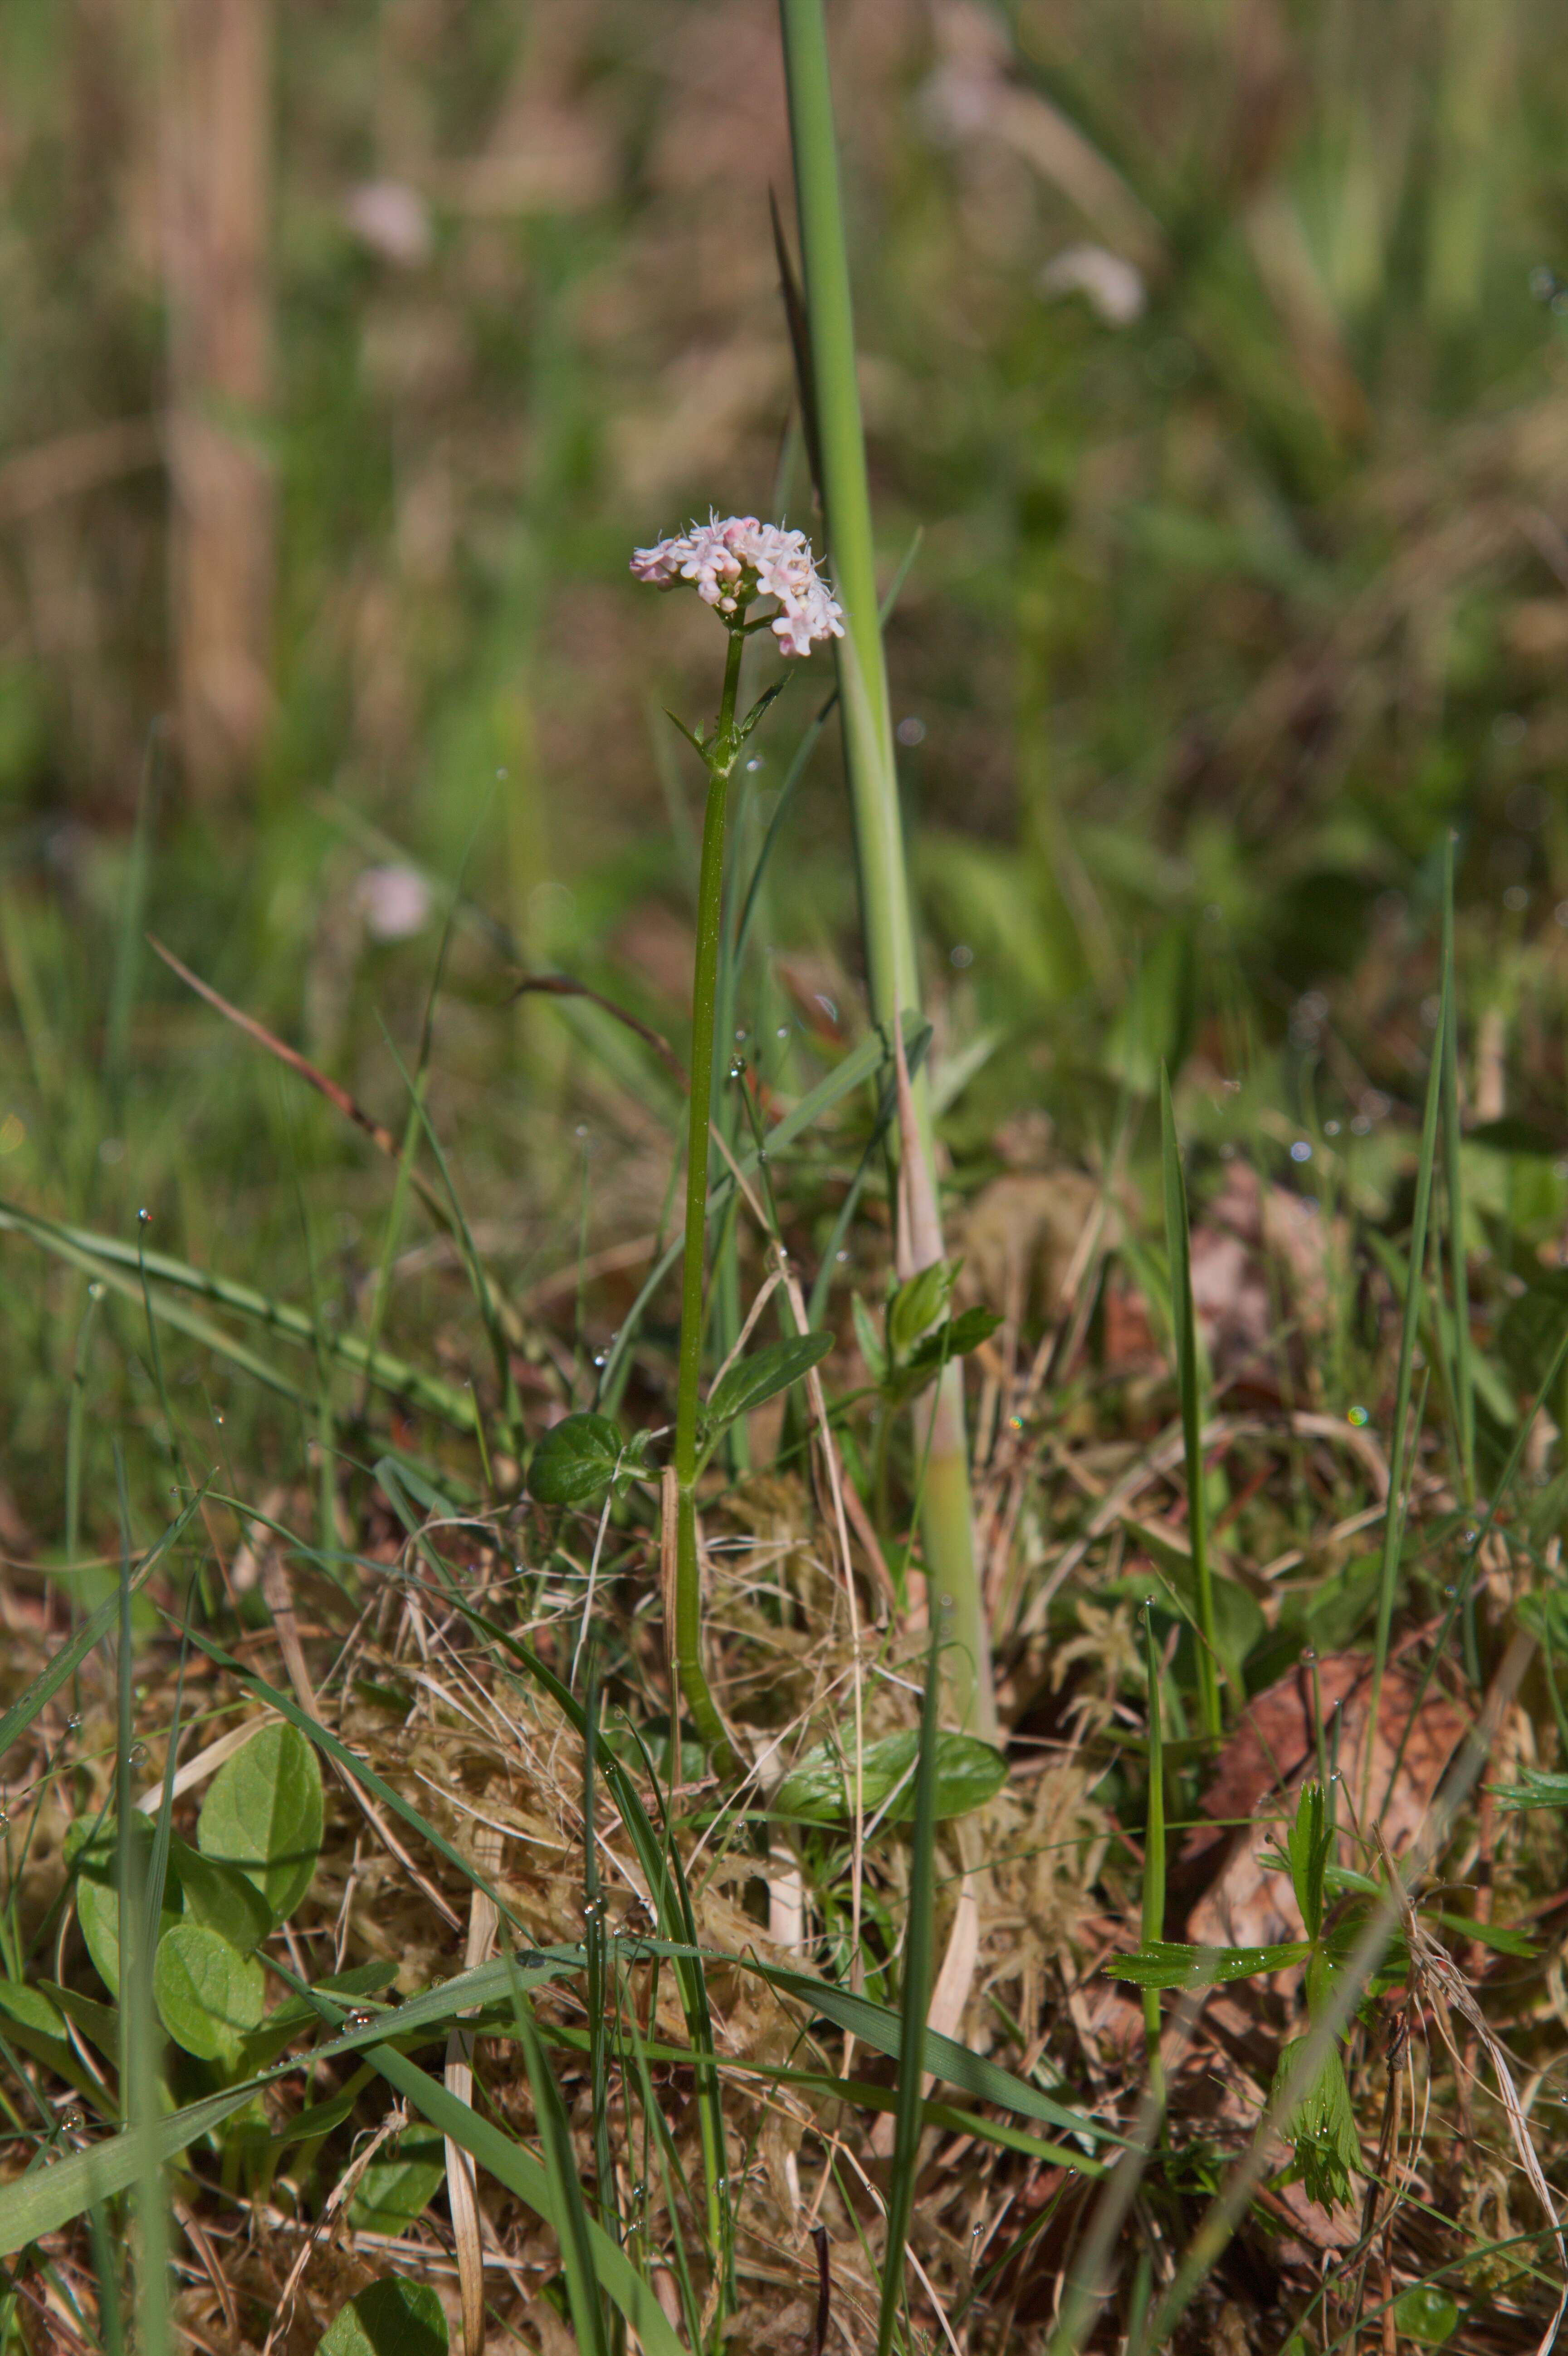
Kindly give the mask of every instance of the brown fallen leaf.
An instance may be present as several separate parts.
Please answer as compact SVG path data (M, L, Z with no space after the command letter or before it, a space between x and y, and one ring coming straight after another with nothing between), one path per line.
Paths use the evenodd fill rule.
M1254 1945L1300 1938L1304 1929L1288 1877L1262 1863L1259 1851L1279 1830L1295 1793L1316 1773L1318 1753L1311 1666L1300 1665L1252 1701L1221 1755L1214 1781L1199 1804L1207 1816L1244 1821L1229 1837L1216 1878L1189 1913L1188 1936L1201 1944ZM1371 1751L1371 1789L1385 1842L1394 1854L1410 1846L1449 1759L1470 1722L1467 1711L1434 1682L1417 1705L1418 1672L1393 1662L1385 1672ZM1339 1754L1349 1799L1359 1804L1373 1665L1368 1654L1328 1655L1317 1663L1317 1697L1326 1728L1337 1703L1341 1708ZM1226 1839L1219 1825L1189 1833L1182 1856L1193 1860ZM1367 1863L1347 1838L1341 1846L1345 1862ZM1341 1822L1349 1822L1349 1806L1339 1809Z

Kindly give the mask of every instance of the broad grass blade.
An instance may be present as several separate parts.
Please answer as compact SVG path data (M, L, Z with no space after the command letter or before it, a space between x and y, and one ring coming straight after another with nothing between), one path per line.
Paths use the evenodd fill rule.
M904 2305L905 2252L913 2212L923 2125L923 2080L928 2014L935 1970L935 1901L934 1873L936 1779L941 1683L937 1641L934 1633L928 1656L915 1787L908 1906L904 1942L894 2141L886 2205L886 2234L877 2331L877 2356L891 2356Z
M579 2179L571 2132L560 2090L520 1991L516 2007L516 2029L523 2046L553 2215L557 2226L573 2327L581 2356L609 2356L592 2236Z

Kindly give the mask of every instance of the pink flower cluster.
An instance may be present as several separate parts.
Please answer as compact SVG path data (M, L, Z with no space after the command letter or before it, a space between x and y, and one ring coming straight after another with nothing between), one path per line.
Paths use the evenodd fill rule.
M634 552L630 569L639 581L667 588L684 582L694 584L701 599L728 619L741 612L754 595L776 597L782 610L770 624L786 655L805 656L817 640L843 635L842 612L818 572L805 534L747 518L710 519L706 524L693 523L688 531Z

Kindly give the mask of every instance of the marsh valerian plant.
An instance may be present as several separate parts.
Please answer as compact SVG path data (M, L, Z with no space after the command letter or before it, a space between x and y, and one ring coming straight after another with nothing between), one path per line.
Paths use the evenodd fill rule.
M721 1769L732 1762L733 1751L710 1693L702 1662L700 1576L696 1509L700 1440L699 1385L704 1326L704 1277L709 1128L729 785L740 751L782 689L776 682L741 718L736 714L741 658L748 636L770 628L787 656L805 657L816 642L843 634L841 612L819 573L804 533L746 518L712 519L635 553L631 567L637 579L666 589L689 584L728 631L727 657L718 715L706 733L675 723L703 763L708 779L699 870L676 1433L673 1456L677 1515L673 1649L683 1697L701 1739ZM752 615L758 599L776 601L776 613ZM828 1346L822 1335L805 1353L809 1364Z

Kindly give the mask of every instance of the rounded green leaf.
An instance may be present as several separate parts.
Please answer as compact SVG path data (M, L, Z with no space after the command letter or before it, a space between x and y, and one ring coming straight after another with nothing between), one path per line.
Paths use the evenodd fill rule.
M944 1820L966 1814L991 1797L1006 1779L1007 1764L1001 1752L978 1738L945 1731L937 1737L936 1815ZM852 1730L848 1743L823 1743L810 1751L781 1783L773 1803L780 1814L820 1822L834 1821L849 1814L853 1779L849 1765ZM919 1732L912 1729L893 1733L868 1745L861 1756L861 1799L865 1814L874 1814L896 1792L886 1820L898 1823L913 1815L914 1773L919 1747Z
M1393 2315L1398 2332L1424 2345L1436 2346L1447 2339L1457 2326L1459 2312L1456 2303L1450 2294L1435 2284L1422 2284L1406 2290L1394 2301Z
M176 2044L200 2059L232 2066L239 2062L245 2037L261 2024L265 2009L265 1981L261 1965L252 1956L244 1956L218 1933L198 1924L179 1922L159 1940L153 1975L154 2000L165 2029Z
M261 1892L275 1923L286 1919L309 1888L323 1837L323 1801L320 1771L315 1750L296 1728L283 1721L262 1727L215 1775L198 1820L197 1846L203 1857L237 1869Z
M365 2169L348 2210L348 2222L356 2231L369 2231L395 2237L420 2216L441 2187L447 2169L443 2135L424 2126L412 2126Z
M37 1988L28 1984L0 1978L0 2013L37 2035L63 2040L67 2034L66 2022L51 2001Z
M544 1434L535 1449L528 1474L528 1493L538 1503L551 1506L571 1506L587 1503L609 1484L624 1461L628 1450L616 1425L605 1417L589 1412L569 1416Z
M176 1875L183 1897L186 1918L219 1933L243 1954L250 1954L272 1928L272 1912L262 1892L240 1868L203 1855L175 1835L171 1840L171 1871Z
M76 1863L75 1899L79 1922L92 1962L106 1987L117 1997L119 1991L119 1835L113 1822L100 1826L91 1837L67 1844L67 1860ZM149 1820L138 1812L131 1816L131 1835L135 1856L134 1885L144 1885L152 1865L154 1833ZM165 1879L160 1931L165 1930L180 1920L180 1890L172 1858Z
M317 2344L317 2356L447 2356L449 2336L445 2315L438 2296L432 2286L395 2276L382 2279L354 2297L337 2314Z

